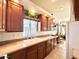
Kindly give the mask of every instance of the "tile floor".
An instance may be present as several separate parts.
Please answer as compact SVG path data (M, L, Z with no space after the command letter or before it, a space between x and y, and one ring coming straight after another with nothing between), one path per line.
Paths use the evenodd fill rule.
M45 59L66 59L66 42L62 43L61 45L61 43L58 45L56 47Z

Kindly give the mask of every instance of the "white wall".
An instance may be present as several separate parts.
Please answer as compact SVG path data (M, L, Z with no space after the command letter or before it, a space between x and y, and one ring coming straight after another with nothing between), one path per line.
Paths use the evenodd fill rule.
M23 36L22 32L0 32L0 41L11 40L21 38L23 38Z
M79 21L75 21L77 22L73 22L69 23L68 29L67 33L68 31L67 35L68 47L69 51L68 49L69 54L69 58L67 59L71 59L72 53L72 49L74 48L79 49ZM68 54L67 53L67 55L68 55Z

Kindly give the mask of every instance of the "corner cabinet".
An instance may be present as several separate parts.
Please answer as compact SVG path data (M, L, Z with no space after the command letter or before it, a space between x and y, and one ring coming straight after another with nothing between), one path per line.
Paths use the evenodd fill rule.
M3 12L2 16L0 13L0 17L4 17L0 19L0 21L3 21L1 22L0 22L0 26L1 28L0 29L4 29L4 31L11 32L22 32L23 30L23 18L24 14L23 16L24 12L24 9L22 5L13 1L9 0L1 0L4 2L5 1L6 4L4 4L3 3L2 8L6 7L4 8L6 9L2 9L2 14ZM1 3L0 2L0 4L1 4ZM4 13L4 11L5 11L5 12ZM4 18L6 19L3 19ZM3 23L4 23L4 24L3 25ZM2 25L1 26L1 24L2 24Z

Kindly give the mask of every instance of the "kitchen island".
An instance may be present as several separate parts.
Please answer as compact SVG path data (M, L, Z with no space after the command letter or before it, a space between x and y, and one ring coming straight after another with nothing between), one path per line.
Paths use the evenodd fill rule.
M42 59L48 55L51 51L53 48L55 42L54 41L56 37L57 36L47 36L43 37L38 37L26 40L19 41L12 43L1 46L0 47L0 56L4 56L7 55L7 58L10 59Z

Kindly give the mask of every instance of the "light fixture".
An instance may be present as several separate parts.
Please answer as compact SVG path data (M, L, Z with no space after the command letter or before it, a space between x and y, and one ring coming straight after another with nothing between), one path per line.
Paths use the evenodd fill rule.
M60 10L63 10L63 7L61 7Z
M4 0L4 4L6 4L6 0Z
M19 3L19 0L11 0L17 3Z
M56 2L58 0L51 0L52 2Z

